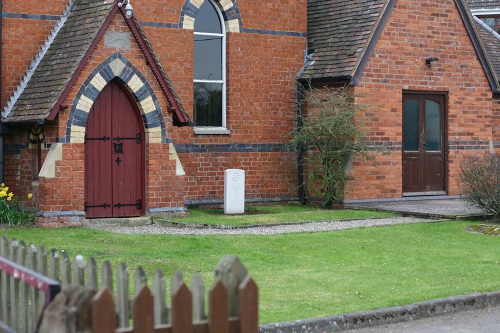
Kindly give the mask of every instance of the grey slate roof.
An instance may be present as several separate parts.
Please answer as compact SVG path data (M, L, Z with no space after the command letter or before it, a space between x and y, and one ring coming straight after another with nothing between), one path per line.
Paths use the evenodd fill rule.
M500 1L498 0L467 0L468 5L471 10L484 9L500 9Z
M75 0L66 19L57 34L37 65L26 85L20 85L20 92L12 107L8 105L4 112L2 121L6 123L27 122L42 122L50 116L53 118L57 113L70 85L77 75L77 71L83 62L97 40L101 35L117 9L116 1L90 0ZM189 117L183 109L170 81L165 72L137 20L135 18L126 24L133 24L139 33L133 36L147 46L143 52L147 52L154 60L159 73L155 73L162 82L166 82L166 87L161 88L167 93L171 108L175 110L174 117L178 124L183 125L189 122Z
M500 35L487 26L478 19L475 20L476 29L488 56L490 63L491 63L497 77L498 78L500 74Z
M308 49L311 54L310 58L314 63L304 69L301 78L306 79L328 79L343 78L348 80L354 76L360 64L389 4L391 0L308 0Z

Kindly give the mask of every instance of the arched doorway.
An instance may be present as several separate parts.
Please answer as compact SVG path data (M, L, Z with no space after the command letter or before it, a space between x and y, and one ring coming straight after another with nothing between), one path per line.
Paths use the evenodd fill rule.
M145 140L144 129L139 111L134 100L118 80L113 80L102 90L96 99L89 113L86 127L85 144L85 206L86 218L129 217L143 215L145 210L144 170Z

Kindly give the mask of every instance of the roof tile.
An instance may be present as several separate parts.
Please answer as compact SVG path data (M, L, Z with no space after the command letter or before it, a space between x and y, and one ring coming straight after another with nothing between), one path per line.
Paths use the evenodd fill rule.
M313 64L305 68L301 76L305 79L318 79L353 76L364 53L387 5L390 0L308 0L308 48L312 55Z

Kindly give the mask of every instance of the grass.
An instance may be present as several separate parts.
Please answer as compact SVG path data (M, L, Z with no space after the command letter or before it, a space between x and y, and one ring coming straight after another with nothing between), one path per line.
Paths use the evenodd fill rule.
M259 286L260 324L301 319L408 304L413 302L484 291L500 290L500 267L498 253L500 237L465 232L467 227L478 222L454 221L365 228L319 233L305 233L264 236L246 235L226 236L125 235L80 228L50 229L5 229L7 236L61 250L69 251L70 255L79 253L87 257L94 256L99 265L108 258L115 268L122 262L127 263L132 275L135 267L141 263L150 279L157 268L162 269L169 279L175 270L181 270L188 284L194 272L202 272L208 286L213 280L213 270L224 254L235 254L239 257Z
M171 221L194 224L222 225L231 226L241 226L271 224L290 222L318 221L323 220L338 220L353 219L376 218L396 216L392 213L371 211L363 210L326 210L315 207L298 205L267 205L265 206L245 206L245 214L225 215L223 209L202 209L190 208L189 213L189 217L180 217L178 216L167 219Z

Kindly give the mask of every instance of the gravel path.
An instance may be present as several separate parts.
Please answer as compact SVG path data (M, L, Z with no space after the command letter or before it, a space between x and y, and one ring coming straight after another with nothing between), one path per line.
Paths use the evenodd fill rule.
M239 235L243 234L256 235L271 235L288 233L309 232L324 232L344 229L401 224L429 222L435 222L436 220L413 217L396 217L392 218L363 219L357 220L327 221L294 223L266 226L256 226L240 228L213 228L207 227L203 228L187 227L177 227L163 226L154 224L138 226L98 225L92 226L92 228L118 233L127 234L161 234L184 235Z

